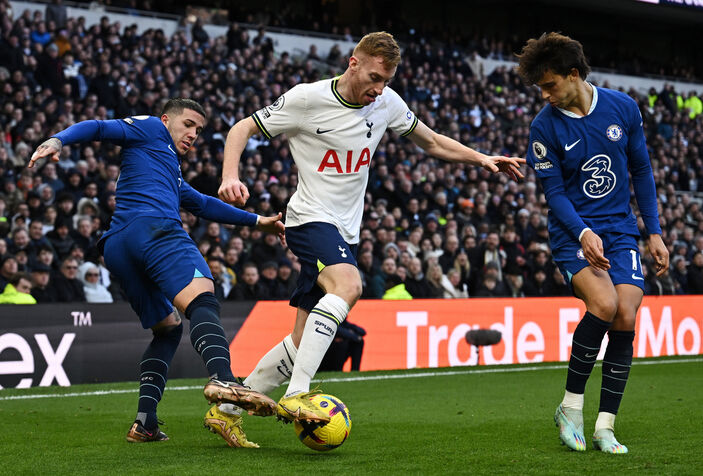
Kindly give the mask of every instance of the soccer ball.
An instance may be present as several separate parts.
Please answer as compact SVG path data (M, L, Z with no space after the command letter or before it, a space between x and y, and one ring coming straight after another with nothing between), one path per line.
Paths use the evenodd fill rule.
M325 394L317 394L310 397L311 402L330 416L330 421L327 423L320 423L294 422L294 429L300 441L310 448L319 451L328 451L342 445L349 435L351 427L351 421L348 409L341 400L336 397Z

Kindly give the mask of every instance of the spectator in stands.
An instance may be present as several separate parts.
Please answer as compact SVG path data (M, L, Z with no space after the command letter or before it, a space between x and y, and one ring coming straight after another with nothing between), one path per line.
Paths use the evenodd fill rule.
M69 255L72 248L75 243L74 239L70 236L71 222L71 218L68 216L62 219L57 218L56 224L54 229L46 235L51 244L51 245L56 252L59 258L62 259Z
M259 272L256 264L252 262L244 264L241 278L234 287L227 297L228 300L247 301L266 300L270 298L266 288L259 282Z
M71 257L63 258L59 272L52 277L50 285L57 298L57 302L86 302L86 297L83 288L83 283L77 278L78 270L78 263L76 259Z
M51 268L44 263L38 262L31 270L32 289L31 293L37 303L48 303L57 301L54 288L49 284L50 278Z
M408 275L405 281L406 290L411 294L413 298L418 299L428 298L432 297L432 290L422 270L422 262L419 258L415 257L410 260L408 271Z
M207 263L213 276L213 278L215 289L215 295L218 301L223 301L230 293L233 287L231 277L227 271L224 259L215 257L207 258Z
M11 278L9 282L5 287L4 291L0 295L0 304L35 304L37 302L31 294L32 286L31 277L26 273L15 273Z
M4 289L6 285L10 282L11 278L18 272L18 264L16 259L13 254L5 253L0 259L0 290Z
M111 294L106 287L99 282L100 276L98 267L91 262L90 265L85 267L80 278L83 284L83 289L86 302L95 303L112 303L113 299Z
M286 293L287 289L278 282L278 263L271 261L267 261L261 267L260 283L266 288L269 299L275 300L286 299L290 296Z
M291 295L296 286L297 278L299 273L293 269L293 265L290 260L286 258L282 258L279 263L277 276L277 280L279 284L285 291L284 299Z
M275 235L265 234L263 239L254 243L251 250L250 259L259 266L261 266L267 262L278 262L284 255L284 251L279 241Z
M689 266L687 275L688 279L688 286L687 293L692 294L703 294L703 251L699 250L693 254L692 260Z
M429 288L429 298L439 298L443 297L444 293L444 289L442 285L442 281L443 275L442 270L440 265L434 262L429 262L427 270L427 281Z
M467 284L461 281L461 274L457 269L451 268L442 278L442 286L444 290L443 295L445 299L458 298L467 298L469 297Z
M503 297L509 295L505 285L501 279L500 266L496 261L491 260L486 263L483 269L481 280L476 292L476 297Z
M342 371L347 360L351 359L351 370L356 371L360 370L360 364L363 352L364 344L365 329L350 322L346 319L338 327L335 337L321 363L319 369L321 371Z

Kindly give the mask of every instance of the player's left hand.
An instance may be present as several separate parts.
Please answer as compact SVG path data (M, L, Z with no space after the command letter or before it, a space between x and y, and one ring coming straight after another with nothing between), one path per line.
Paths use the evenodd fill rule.
M285 227L282 221L282 213L279 212L277 215L268 217L260 216L259 221L256 228L267 233L276 234L279 238L284 246L286 246L285 235Z
M520 169L521 165L527 163L524 158L515 157L493 156L486 156L482 164L483 168L493 173L502 172L506 174L516 181L524 177L524 176Z
M656 275L660 276L666 273L669 268L669 252L666 246L663 242L661 235L657 234L651 234L649 237L648 244L649 250L655 261L656 267Z
M38 147L31 157L27 167L29 168L33 168L37 160L45 157L49 157L51 161L56 162L60 161L60 154L62 146L62 142L57 138L50 138L38 146Z

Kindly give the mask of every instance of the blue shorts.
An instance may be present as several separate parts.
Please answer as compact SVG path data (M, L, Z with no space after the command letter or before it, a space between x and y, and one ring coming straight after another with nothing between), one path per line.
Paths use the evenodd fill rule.
M609 275L613 284L629 284L639 287L644 291L644 281L638 243L636 237L627 234L613 233L605 233L599 235L603 243L604 254L610 263ZM559 248L553 250L553 257L566 281L571 285L571 280L574 275L589 265L583 254L582 247L576 239Z
M136 219L124 228L105 239L103 253L106 266L117 279L127 295L131 306L138 315L144 328L151 328L173 312L172 300L182 290L196 277L212 278L209 268L195 244L178 221L172 219L143 217Z
M348 263L357 266L356 256L358 244L351 245L344 241L336 226L322 222L311 222L299 226L287 227L285 233L288 246L301 262L301 269L296 288L292 294L290 301L291 306L311 311L317 303L325 294L317 284L318 275L325 266L342 263Z

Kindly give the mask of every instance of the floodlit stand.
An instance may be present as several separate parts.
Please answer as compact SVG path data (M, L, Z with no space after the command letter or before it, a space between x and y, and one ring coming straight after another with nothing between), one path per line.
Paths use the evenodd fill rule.
M493 345L497 344L501 341L502 335L500 331L492 329L475 329L467 332L465 336L467 343L475 347L477 354L477 365L480 365L480 346Z

